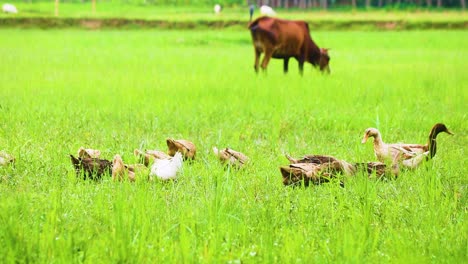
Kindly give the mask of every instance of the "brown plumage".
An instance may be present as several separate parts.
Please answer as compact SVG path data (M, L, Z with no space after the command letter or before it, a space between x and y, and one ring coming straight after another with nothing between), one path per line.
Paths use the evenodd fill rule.
M119 156L118 154L114 156L112 168L112 179L115 181L122 181L127 180L131 182L134 182L139 174L148 174L149 172L148 168L143 164L135 164L131 165L125 164L124 163L120 155Z
M83 175L83 179L86 180L87 178L91 179L96 180L100 179L106 173L110 175L112 174L112 163L107 160L96 158L77 158L70 154L71 162L75 169L77 176Z
M309 163L315 166L309 165L308 167L310 171L313 167L316 173L309 172L309 174L320 175L320 173L325 176L325 180L335 177L339 174L348 176L352 176L361 171L366 173L369 177L375 174L379 178L383 176L389 176L391 175L398 176L399 170L398 166L396 164L388 168L386 164L379 162L349 163L343 160L340 160L332 156L324 155L307 155L301 158L294 158L288 155L285 155L293 167L297 167L297 164ZM297 179L297 177L293 177L293 181ZM302 177L308 176L306 174L301 176ZM301 175L296 172L296 176ZM283 175L283 181L285 181L284 174ZM324 165L321 167L318 165ZM298 179L302 180L302 178Z
M335 161L339 161L335 157L326 155L306 155L301 158L294 158L286 154L285 153L286 158L291 162L289 163L313 163L318 164L329 163Z
M340 160L332 156L326 155L306 155L299 159L294 158L286 154L285 157L289 160L291 164L304 163L311 163L319 165L322 164L330 164L334 163L334 167L338 166L342 169L341 170L340 172L347 175L351 175L354 173L355 169L351 164L343 160Z
M354 163L353 166L355 167L356 171L361 171L366 172L369 177L373 176L375 174L376 177L379 178L387 176L398 176L399 172L399 169L397 164L391 165L389 169L385 163L379 162L364 162L362 163Z
M306 187L310 185L310 183L317 185L330 181L330 179L335 178L340 172L344 173L343 165L339 162L333 162L329 163L318 164L314 163L303 163L289 164L289 166L281 166L280 169L283 179L283 185L295 185L300 184L302 181ZM342 182L340 182L340 186L344 186Z
M400 163L404 166L410 168L414 168L420 165L425 158L433 158L436 154L437 147L436 138L439 133L444 132L453 135L453 133L449 131L445 125L441 123L436 123L431 130L427 144L411 144L397 143L389 144L383 142L380 132L374 128L368 128L366 130L361 143L366 143L369 137L373 137L374 151L377 158L380 162L384 162L389 161L393 164Z
M289 155L285 155L290 162L289 166L285 166L279 167L283 177L283 185L292 185L304 181L304 185L308 186L311 181L314 184L320 184L324 182L328 182L331 178L335 178L339 175L351 176L355 174L356 168L351 164L343 160L340 160L332 156L324 155L307 155L299 159L293 158ZM339 183L343 186L343 182Z
M99 158L101 153L99 150L91 149L85 149L84 147L80 147L77 154L79 158Z
M224 164L238 168L240 168L244 166L249 160L249 159L246 155L242 153L229 148L224 148L226 149L219 150L215 147L213 147L213 151L216 156L218 157L222 164Z
M114 181L119 180L117 181L122 181L127 179L132 182L135 181L135 173L127 169L120 155L116 154L113 159L112 170L112 178Z
M177 153L175 152L180 152L185 160L190 159L194 160L195 158L196 153L196 149L195 145L191 142L183 139L176 140L168 138L166 141L168 148L168 155L173 156Z
M137 149L134 150L134 155L138 157L140 161L141 162L147 167L152 164L155 159L167 159L171 157L167 154L161 151L155 150L147 150L144 152Z

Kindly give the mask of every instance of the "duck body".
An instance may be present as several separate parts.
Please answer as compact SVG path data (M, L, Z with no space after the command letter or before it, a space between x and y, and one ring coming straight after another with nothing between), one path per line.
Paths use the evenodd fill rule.
M149 175L151 180L156 177L162 180L173 180L177 178L178 173L182 167L183 163L183 158L181 152L176 152L174 156L168 159L155 159L153 165L151 166L151 170Z
M396 165L389 167L384 163L380 162L364 162L360 163L353 163L353 165L357 171L367 172L368 177L372 177L374 175L378 178L380 178L386 176L398 176L399 172L398 166Z
M238 168L242 168L249 160L249 159L246 155L242 153L229 148L227 148L220 150L219 151L217 147L213 147L213 151L216 156L218 157L222 164L235 167Z
M104 159L94 158L77 158L70 154L70 158L73 165L75 169L77 177L78 177L82 174L84 180L89 179L96 180L101 179L102 175L107 174L112 175L112 162Z
M283 178L283 185L295 185L300 182L304 182L304 186L309 186L311 182L316 185L330 181L330 179L335 178L339 175L351 176L355 174L356 169L353 165L343 160L340 160L332 156L324 155L307 155L301 158L297 159L287 155L286 157L290 162L289 166L281 166L280 168ZM344 186L343 181L339 185Z
M306 155L301 158L294 158L286 154L285 156L289 160L290 164L305 163L310 163L319 165L322 164L329 164L329 168L331 163L335 164L331 167L341 168L339 172L349 176L354 174L355 169L352 164L349 163L343 160L338 159L332 156L326 155Z
M184 160L189 159L194 160L196 155L196 148L193 142L187 140L181 139L177 140L168 138L166 141L168 148L168 152L169 156L175 156L176 153L179 152L182 154Z
M144 174L148 171L147 167L143 164L137 164L129 165L124 163L120 155L119 156L118 154L114 156L112 167L112 179L115 181L122 181L127 180L131 182L133 182L137 179L138 175Z

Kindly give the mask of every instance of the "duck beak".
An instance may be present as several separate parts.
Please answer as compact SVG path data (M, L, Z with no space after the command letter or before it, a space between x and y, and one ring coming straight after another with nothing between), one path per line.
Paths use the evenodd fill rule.
M365 144L366 143L368 138L368 134L366 133L363 138L361 142L363 144Z
M447 129L445 132L450 135L454 135L454 133L453 133Z

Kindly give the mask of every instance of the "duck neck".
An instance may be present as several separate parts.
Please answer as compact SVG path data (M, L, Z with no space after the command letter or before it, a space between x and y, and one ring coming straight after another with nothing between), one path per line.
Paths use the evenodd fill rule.
M374 136L374 142L373 140L374 148L375 149L380 149L384 144L384 142L383 142L381 137L380 134L378 134Z
M437 136L440 132L437 128L438 127L435 127L431 130L428 141L428 146L430 154L430 158L432 159L436 154L437 148L437 144L436 140Z

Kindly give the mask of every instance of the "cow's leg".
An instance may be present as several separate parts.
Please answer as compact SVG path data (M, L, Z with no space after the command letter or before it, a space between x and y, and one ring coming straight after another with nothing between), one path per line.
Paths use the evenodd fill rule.
M298 58L297 58L299 66L299 71L300 75L303 75L303 70L305 59L300 57Z
M273 54L273 51L270 49L266 49L265 52L264 59L263 57L261 68L265 71L268 65L269 61L271 58Z
M259 49L255 48L255 62L254 66L255 72L257 72L258 74L259 63L261 52Z
M286 58L284 58L283 65L283 69L284 73L287 73L288 71L288 66L289 60L290 58L288 57Z

